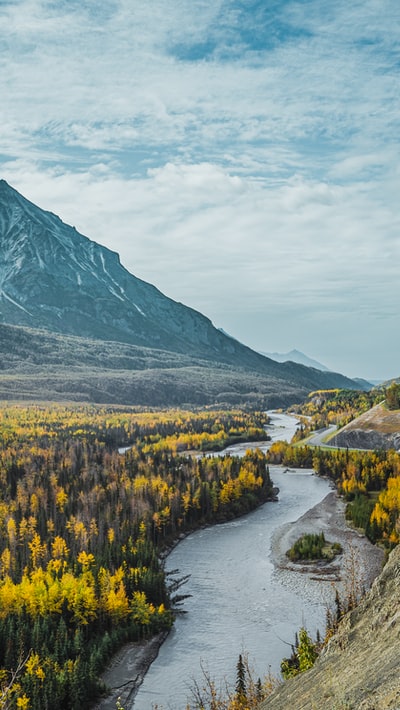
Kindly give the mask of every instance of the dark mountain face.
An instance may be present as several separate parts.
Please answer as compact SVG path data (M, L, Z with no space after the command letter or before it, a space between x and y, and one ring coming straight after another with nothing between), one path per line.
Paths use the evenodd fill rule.
M191 357L255 372L310 389L321 387L358 387L350 380L340 375L321 373L314 369L291 363L280 364L253 351L214 327L210 320L200 313L166 297L156 288L132 275L121 265L118 254L92 241L61 221L58 217L35 206L7 184L4 180L0 180L0 323L45 330L56 333L104 341L111 341L176 353Z
M0 181L0 322L46 329L51 331L105 340L113 340L230 362L235 358L237 364L258 368L266 365L267 360L217 330L205 316L164 296L157 288L133 276L121 265L118 254L88 239L63 222L56 216L37 207L24 198L4 181ZM274 370L272 361L269 366Z

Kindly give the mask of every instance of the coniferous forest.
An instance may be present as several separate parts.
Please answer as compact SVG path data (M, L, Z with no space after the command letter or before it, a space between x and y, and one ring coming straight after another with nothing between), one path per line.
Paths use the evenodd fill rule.
M272 496L272 488L266 458L258 449L248 451L244 457L203 457L200 452L220 448L231 442L265 439L266 414L238 412L138 412L125 408L108 408L92 406L4 406L0 411L0 664L3 707L39 710L88 708L103 689L98 677L114 651L125 642L147 637L172 627L173 609L160 552L184 533L201 525L225 520L249 511Z
M111 656L124 642L142 639L170 629L174 616L173 593L177 584L165 574L161 554L182 535L203 525L221 522L250 511L274 494L267 464L313 467L317 474L330 477L348 502L347 516L373 540L390 548L399 542L400 476L400 454L393 451L356 451L274 443L266 455L256 448L248 450L244 457L203 455L210 450L220 450L232 442L265 440L266 414L240 411L135 411L131 408L57 404L3 406L0 411L0 707L39 710L61 707L66 710L88 709L104 690L99 678Z

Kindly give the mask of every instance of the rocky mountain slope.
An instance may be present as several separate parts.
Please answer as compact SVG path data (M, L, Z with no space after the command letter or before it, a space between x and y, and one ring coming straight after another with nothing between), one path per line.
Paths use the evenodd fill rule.
M50 364L56 365L51 351L53 346L58 353L59 365L69 366L72 360L78 361L85 349L83 361L95 376L106 377L105 370L139 372L134 390L136 392L146 370L148 381L159 370L179 392L182 367L195 368L186 379L182 401L187 402L192 377L194 388L200 391L204 388L205 370L212 368L215 384L203 400L212 401L223 392L259 392L282 394L282 403L302 396L312 389L336 387L360 388L354 381L335 373L323 373L316 369L289 362L281 364L259 354L217 329L206 316L165 296L155 287L130 274L121 264L117 254L78 233L75 228L65 224L56 216L32 204L4 181L0 179L0 324L26 329L23 338L21 330L2 330L4 360L2 366L4 382L7 390L12 373L32 374L32 364L36 374L48 375ZM95 353L99 351L99 342L114 342L114 357L96 359ZM97 392L98 401L115 401L120 387L112 387L114 394ZM71 337L64 347L65 357L61 357L62 344L55 339L50 347L51 333ZM141 349L141 354L131 351L127 361L125 354L127 345ZM265 384L254 386L254 380L262 377ZM15 350L10 367L9 348ZM25 344L21 350L15 343L22 339ZM36 385L32 380L25 392ZM143 353L143 349L150 349L152 353Z
M298 384L226 364L216 363L173 352L140 347L124 343L86 339L17 326L0 324L0 399L22 400L81 401L159 406L225 404L253 404L257 406L274 407L297 400L302 390Z
M4 181L0 181L0 318L2 322L33 327L44 327L51 331L107 340L112 340L182 352L191 352L209 357L214 354L229 359L235 353L244 360L257 361L257 354L220 333L205 316L166 297L156 288L130 274L120 263L118 254L84 237L53 214L40 209L24 198Z
M338 632L330 641L312 669L284 683L260 706L260 710L322 710L400 710L400 676L399 669L400 647L400 544L392 552L381 574L377 577L368 593L355 610L345 616L339 626Z
M329 440L329 444L334 446L354 448L377 449L391 449L400 450L400 410L388 410L383 403L377 405L355 419L340 430L334 437Z

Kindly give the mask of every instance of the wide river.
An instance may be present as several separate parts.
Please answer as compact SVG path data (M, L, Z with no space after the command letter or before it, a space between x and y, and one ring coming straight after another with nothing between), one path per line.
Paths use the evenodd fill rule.
M283 524L295 520L324 498L331 490L328 482L304 470L285 470L281 467L271 465L270 474L275 486L280 487L279 501L266 503L255 511L237 520L198 531L181 541L167 558L166 570L179 569L179 576L190 574L190 580L179 592L192 595L182 604L186 614L178 615L173 628L145 677L132 706L137 710L151 710L156 705L166 710L184 710L194 680L202 681L202 666L219 685L226 679L230 684L235 682L237 661L240 653L247 653L256 678L265 676L268 672L278 673L282 657L290 655L295 633L304 624L312 634L318 628L324 632L327 599L321 598L319 585L304 584L300 573L277 570L271 562L271 538L274 531ZM267 428L272 440L283 439L290 440L296 428L296 420L286 415L269 412L272 426ZM228 451L241 455L246 447L233 445ZM264 451L271 442L258 446Z

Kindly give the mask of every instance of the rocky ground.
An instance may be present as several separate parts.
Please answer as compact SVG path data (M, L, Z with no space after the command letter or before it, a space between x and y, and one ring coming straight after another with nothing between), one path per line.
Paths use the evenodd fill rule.
M277 568L304 574L309 578L335 583L336 587L345 594L349 584L355 585L360 590L367 589L371 586L372 582L382 569L383 551L370 543L366 537L347 525L344 514L345 504L333 490L323 501L308 511L295 522L284 525L276 530L272 540L271 551L272 559ZM308 564L291 562L285 554L297 539L306 533L319 533L324 532L325 538L331 542L339 542L343 549L343 554L338 556L330 563L320 562Z
M329 445L343 447L373 449L391 449L400 450L400 410L388 410L382 403L377 405L355 419L343 428L333 437L329 439Z
M343 710L400 710L400 546L396 546L383 570L376 578L371 588L354 611L346 615L340 624L338 632L330 641L312 669L282 684L262 705L260 710ZM286 528L274 542L273 551L277 565L287 566L284 553L290 543L303 532L310 522L323 514L319 524L327 537L344 535L344 540L350 534L343 526L340 501L335 501L335 494L330 494L323 503ZM362 555L368 564L367 569L371 578L380 562L378 548L368 549L368 543L353 537L351 545L357 544L357 561ZM346 564L345 557L335 574L341 576Z

